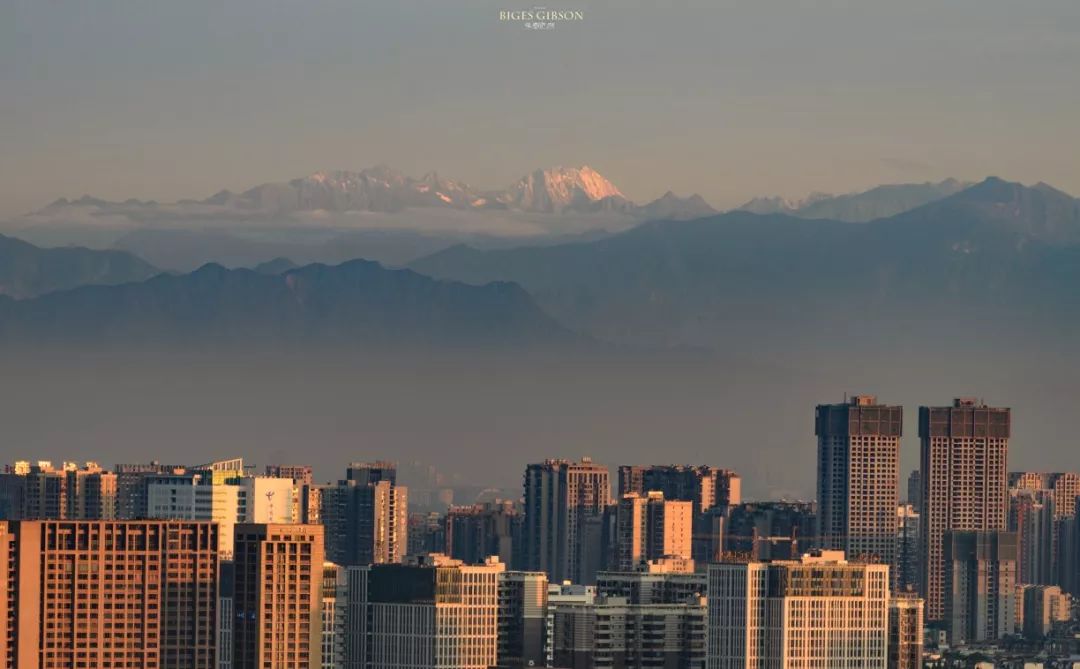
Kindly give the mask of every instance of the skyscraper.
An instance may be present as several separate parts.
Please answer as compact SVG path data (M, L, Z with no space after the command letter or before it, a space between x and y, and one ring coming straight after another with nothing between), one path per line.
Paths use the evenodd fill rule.
M896 557L892 574L894 592L902 593L910 591L914 592L918 591L919 566L922 555L919 549L920 531L920 516L911 504L902 504L897 507L898 528Z
M233 629L234 669L310 669L321 665L322 601L324 568L323 527L316 525L282 524L245 524L235 526L234 570L234 598L235 624Z
M919 432L921 443L922 498L921 507L921 549L923 553L920 578L921 593L926 602L926 619L931 622L944 620L945 575L944 548L945 533L952 531L1004 531L1007 526L1007 456L1012 414L1008 408L992 408L975 399L959 397L948 407L920 407Z
M859 667L863 669L885 669L887 665L889 566L884 564L848 563L840 551L822 551L791 561L721 563L709 565L709 610L708 669L786 669L790 667Z
M604 513L611 500L608 469L584 457L580 463L563 460L548 460L543 463L528 465L524 476L525 524L523 535L527 570L546 572L552 582L572 581L576 583L592 583L604 562L601 549Z
M821 405L817 406L815 432L818 439L818 534L821 547L843 551L852 558L868 558L887 564L894 564L897 529L896 511L899 500L899 468L902 427L902 407L881 405L873 395L856 395L844 404Z
M7 610L2 619L7 628L0 638L7 666L22 669L57 669L71 667L155 667L161 669L216 669L218 586L218 534L213 523L157 520L131 521L26 520L0 524L0 574L4 575L2 604Z

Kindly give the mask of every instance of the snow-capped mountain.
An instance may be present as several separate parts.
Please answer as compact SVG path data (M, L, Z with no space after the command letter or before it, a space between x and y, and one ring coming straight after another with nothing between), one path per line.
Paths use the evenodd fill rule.
M358 171L322 171L283 183L265 183L239 193L224 190L202 201L187 200L167 205L150 202L111 203L86 196L76 201L58 200L51 207L89 206L114 210L136 206L143 214L147 208L164 207L177 214L176 208L186 208L204 215L216 211L251 216L290 214L296 212L396 212L411 208L448 208L460 210L503 210L545 214L611 212L643 217L674 208L682 210L703 210L701 196L684 199L668 194L658 208L655 202L639 207L626 198L614 184L590 167L560 167L536 170L502 190L483 190L431 172L419 179L408 176L389 167L381 165Z

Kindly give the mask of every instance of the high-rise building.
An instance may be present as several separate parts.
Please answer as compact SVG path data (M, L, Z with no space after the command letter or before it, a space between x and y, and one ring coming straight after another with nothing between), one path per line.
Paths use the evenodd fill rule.
M234 592L233 669L308 669L321 666L323 606L324 531L322 526L293 524L244 524L235 526L234 567L235 571Z
M516 564L514 552L514 537L518 534L522 517L510 500L469 506L450 506L445 518L445 553L468 564L481 564L490 556L497 556L503 564L510 566Z
M548 594L548 582L546 574L539 572L504 571L498 575L499 596L497 664L501 668L537 667L546 665L545 647Z
M816 508L813 502L794 502L781 501L743 503L732 507L724 524L722 550L708 561L722 561L725 557L756 560L795 559L813 547L813 539L816 534Z
M924 602L913 593L903 592L893 596L889 602L889 652L888 669L923 669L924 623Z
M897 529L896 509L899 502L899 470L903 407L879 404L873 395L855 395L846 403L817 406L815 432L818 439L818 474L817 478L819 543L824 548L841 550L854 558L870 559L887 564L894 564Z
M367 669L421 669L433 667L452 667L458 669L488 669L497 663L499 620L499 576L506 568L495 558L483 565L468 565L443 555L434 554L426 556L411 556L406 564L382 564L350 570L350 578L367 582L349 584L350 596L362 598L350 607L352 618L348 624L352 641L345 642L351 653L359 653L362 658L346 657L345 666Z
M396 473L391 463L378 462L374 463L353 463L349 465L345 479L323 490L322 514L327 536L327 557L339 565L363 565L401 562L406 554L408 543L408 489L396 484Z
M311 465L297 465L275 464L265 466L265 473L266 477L291 479L298 486L313 485L313 471Z
M666 499L661 491L651 491L645 495L629 492L618 501L616 520L616 534L615 569L622 571L633 571L640 562L668 557L692 559L693 503L688 501Z
M920 407L919 428L921 443L922 500L921 505L921 548L923 556L919 581L922 595L926 602L926 617L929 622L943 621L945 614L945 534L951 531L1004 531L1007 526L1007 457L1012 415L1008 408L992 408L973 398L955 399L951 407Z
M424 512L414 512L409 514L407 520L407 530L408 538L407 542L406 555L419 555L431 553L441 553L448 554L447 519L436 511ZM462 560L473 564L477 562L470 560ZM457 559L463 559L458 556L451 555Z
M114 472L117 477L117 519L139 519L148 517L147 510L146 485L148 478L152 475L182 474L186 468L179 465L164 465L155 461L150 463L118 464L114 466Z
M603 543L603 517L611 499L608 469L586 458L578 463L562 460L548 460L543 463L529 465L524 476L525 516L523 538L526 568L531 571L544 571L552 582L570 580L579 583L592 583L604 562L601 547Z
M794 561L720 563L709 565L709 603L708 669L785 669L799 667L859 667L863 669L886 669L888 659L888 641L889 565L847 562L840 551L822 551Z
M49 461L41 461L34 464L19 462L0 475L0 510L6 519L59 519L108 520L117 518L117 475L104 470L96 463L88 462L80 468L76 463L64 462L60 468L54 468Z
M23 520L0 524L0 573L4 574L2 605L6 630L0 639L7 666L29 669L152 667L160 669L215 669L217 643L218 571L218 531L212 523L167 521Z
M707 587L707 572L697 571L693 560L667 558L640 563L631 571L602 571L597 575L596 593L612 597L622 597L634 604L668 604L685 602L697 595L705 595Z
M636 572L601 572L598 576L596 590L578 598L553 598L549 610L551 666L588 668L599 667L704 669L708 609L704 595L705 575L693 573L693 560L668 560L642 564Z
M717 557L721 551L723 525L729 509L741 503L741 479L738 474L731 470L708 466L674 465L656 465L636 466L619 466L617 500L630 493L635 493L644 496L651 491L661 491L668 500L689 501L693 503L693 536L692 557L703 564Z
M1051 492L1043 488L1022 488L1009 489L1009 531L1017 535L1017 579L1020 584L1053 585L1056 580L1054 572L1057 538L1055 518L1055 503Z
M1018 599L1022 598L1022 604L1018 603L1023 612L1021 626L1024 636L1036 640L1041 639L1050 634L1056 623L1065 622L1071 620L1071 597L1057 586L1035 585L1026 585L1018 588Z
M906 503L911 505L917 513L920 511L921 499L921 472L918 468L910 472L907 481L907 492Z
M1014 632L1016 620L1016 562L1017 550L1015 534L1005 532L987 532L953 531L945 534L944 557L946 569L944 581L945 591L944 611L951 644L999 640Z
M321 662L320 669L340 669L344 662L344 652L343 635L344 623L343 616L347 614L347 607L343 599L347 590L347 574L346 569L327 561L323 566L321 586Z
M1070 540L1077 498L1080 493L1080 474L1069 472L1042 473L1036 472L1009 472L1009 530L1018 533L1019 551L1019 571L1021 582L1029 584L1064 585L1069 578L1068 569L1071 558Z
M919 548L920 530L919 531L920 516L912 504L902 504L897 507L897 521L898 525L896 555L892 573L894 592L901 593L918 590L919 564L921 557L921 552Z

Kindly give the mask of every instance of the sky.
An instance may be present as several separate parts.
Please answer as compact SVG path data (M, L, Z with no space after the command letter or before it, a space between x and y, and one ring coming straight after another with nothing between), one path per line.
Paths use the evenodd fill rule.
M499 19L500 10L529 9L531 2L462 0L184 0L0 0L0 217L25 213L62 196L172 200L289 179L323 169L357 169L384 162L417 176L431 170L483 187L503 187L536 167L589 164L634 200L646 201L667 191L702 193L715 207L734 206L756 195L851 191L882 183L999 176L1029 183L1044 181L1080 195L1080 4L1074 0L877 0L650 2L631 0L561 0L548 8L580 10L584 19L539 32Z

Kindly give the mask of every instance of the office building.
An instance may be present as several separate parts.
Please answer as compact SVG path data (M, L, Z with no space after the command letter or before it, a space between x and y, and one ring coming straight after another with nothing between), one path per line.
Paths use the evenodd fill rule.
M709 610L708 669L799 669L843 667L859 667L863 669L886 669L888 660L888 641L889 565L847 562L840 551L823 551L803 556L797 561L722 563L709 565Z
M818 440L818 532L820 547L842 551L854 558L868 559L894 565L897 530L896 508L899 502L899 470L903 407L879 404L873 395L856 395L843 404L819 405L816 410L815 434Z
M308 669L321 666L323 606L324 531L322 526L293 524L244 524L235 526L234 567L235 571L234 592L233 669Z
M922 495L920 519L922 560L919 584L926 606L927 622L938 622L945 620L945 534L954 531L994 532L1007 529L1007 458L1012 416L1008 408L992 408L975 399L959 398L947 407L921 407L919 417L921 448Z
M23 520L0 524L0 573L5 574L3 603L6 631L0 638L8 666L29 669L152 667L159 669L217 669L218 545L217 529L212 523L176 521Z
M572 581L578 583L592 583L605 561L602 549L603 539L604 514L611 500L608 469L585 458L579 463L562 460L548 460L543 463L529 465L524 476L525 515L523 537L526 570L546 572L552 582Z
M994 641L1014 633L1016 621L1016 568L1017 548L1015 535L1007 532L988 532L954 531L945 534L944 557L946 568L944 583L945 589L944 613L951 644L956 645L973 642Z

